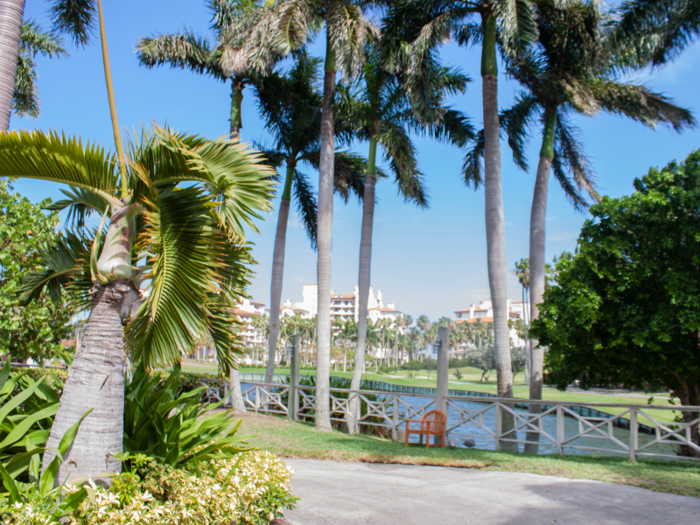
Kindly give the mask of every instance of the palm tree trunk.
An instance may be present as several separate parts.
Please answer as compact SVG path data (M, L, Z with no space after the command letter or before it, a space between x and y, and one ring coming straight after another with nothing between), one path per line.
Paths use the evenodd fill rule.
M320 430L331 431L330 412L330 365L331 331L330 306L331 278L331 258L334 176L334 127L332 102L336 78L336 64L335 55L330 38L327 39L323 100L321 124L321 150L319 172L318 215L318 256L317 273L318 279L317 352L316 428Z
M285 251L287 227L290 208L291 190L295 166L293 162L288 161L284 188L280 204L273 256L273 262L271 286L269 339L268 348L268 359L265 378L265 383L271 383L274 375L275 359L279 329L279 314L283 282Z
M243 81L235 77L232 81L232 83L230 125L230 140L240 140L240 130L242 127L242 110L243 90L244 86Z
M231 368L230 371L229 382L231 390L230 392L231 402L231 408L238 412L247 412L246 407L243 399L240 381L240 374L238 368Z
M344 351L343 368L343 372L346 372L347 370L347 340L345 340L344 343Z
M530 304L531 312L530 319L537 319L539 314L539 304L542 300L545 286L545 259L546 215L548 184L553 156L553 148L557 115L556 111L547 111L542 147L539 161L531 211L529 260L530 274ZM539 347L537 341L530 341L531 347L531 367L529 395L530 399L542 399L543 369L543 349ZM537 444L525 444L525 453L538 454L538 448ZM526 441L539 442L539 433L527 433ZM539 414L542 406L535 404L531 404L529 410L530 414Z
M364 369L366 346L369 288L370 288L372 240L374 209L375 202L377 138L373 135L370 139L370 146L363 198L363 213L361 231L361 240L359 260L358 295L358 336L353 374L351 382L351 390L359 390ZM359 415L359 401L356 397L350 400L350 409L346 419L350 433L356 433L358 429L352 424ZM355 419L349 415L355 415Z
M25 0L0 0L0 77L2 81L0 85L0 131L7 131L9 128L11 115L13 107L13 100L15 88L15 82L19 51L21 29L25 4Z
M53 423L43 458L43 469L47 467L55 455L51 448L56 448L66 431L80 419L88 410L93 409L82 423L72 446L65 455L56 480L57 485L63 482L67 476L94 476L101 473L121 472L121 462L112 455L122 451L125 361L123 348L124 343L121 319L122 304L126 295L132 288L128 282L121 280L103 285L95 285L92 291L92 307L83 341L70 368L60 401L60 407Z
M513 385L510 354L507 303L507 274L505 244L504 216L501 183L500 164L501 157L500 146L500 129L498 107L496 46L496 19L488 14L483 17L484 38L482 50L481 70L483 86L483 112L485 145L484 154L485 176L484 182L485 202L485 214L488 262L488 272L494 318L494 340L497 370L497 387L499 397L511 398L513 394ZM514 417L508 412L504 410L502 425L504 436L514 428ZM517 444L505 442L500 446L504 450L517 450ZM513 439L515 435L506 436Z

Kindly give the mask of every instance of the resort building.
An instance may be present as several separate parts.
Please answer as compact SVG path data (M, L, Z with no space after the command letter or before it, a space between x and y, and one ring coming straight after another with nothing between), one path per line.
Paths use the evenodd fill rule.
M456 321L457 324L468 323L473 324L479 320L484 323L494 323L492 300L488 299L480 302L478 306L473 304L467 309L455 311ZM515 321L529 319L529 303L525 302L513 302L507 300L509 320ZM509 333L513 346L523 346L526 342L518 334L516 327L511 327Z
M241 334L243 339L248 346L264 345L265 343L262 333L253 323L253 318L262 316L265 312L264 304L251 301L248 299L243 299L242 303L235 305L234 312L238 320L245 324Z
M302 301L294 303L287 299L281 308L281 315L299 315L303 318L314 317L318 312L318 288L316 284L305 284L302 290ZM355 285L353 293L337 293L331 290L331 318L353 319L357 322L359 318L359 286ZM401 314L393 302L384 304L381 290L377 291L376 296L372 287L370 287L368 299L368 318L374 322L381 319L395 319Z

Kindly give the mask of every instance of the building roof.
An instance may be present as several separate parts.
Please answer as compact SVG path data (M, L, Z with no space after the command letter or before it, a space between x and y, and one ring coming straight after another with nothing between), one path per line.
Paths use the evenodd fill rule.
M472 324L478 321L481 321L485 323L492 323L493 321L493 317L474 317L476 318L466 319L461 319L456 321L457 324L468 323Z
M260 313L258 312L252 312L245 310L240 309L238 308L234 308L234 312L232 312L236 315L243 316L251 316L258 315L259 317Z
M458 310L454 312L456 313L460 313L469 312L472 310L470 309L464 309L462 310Z
M280 311L287 309L289 309L293 311L304 312L308 312L307 310L294 306L282 306L281 308L280 306Z
M337 298L344 299L354 299L356 295L352 294L335 294L331 296L334 299L339 299Z
M385 308L373 308L369 309L369 311L376 310L383 313L401 313L401 311L394 309L383 307Z
M481 312L488 311L491 309L487 308L476 308L475 307L474 312ZM456 313L460 313L469 312L472 310L470 309L463 309L465 310L460 310L454 312Z
M264 303L262 303L250 301L251 306L252 305L259 306L264 306Z

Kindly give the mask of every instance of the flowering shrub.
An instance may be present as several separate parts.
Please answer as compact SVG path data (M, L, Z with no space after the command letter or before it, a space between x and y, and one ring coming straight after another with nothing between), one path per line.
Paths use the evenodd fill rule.
M130 459L135 470L114 477L112 487L108 489L92 485L87 499L67 519L71 525L216 525L243 524L266 525L273 519L281 516L283 510L293 508L297 498L291 495L291 472L282 461L266 451L251 451L238 454L226 459L217 459L180 469L156 463L144 456ZM11 525L36 525L51 522L50 515L43 510L49 507L45 501L37 505L26 504L7 509L2 517Z

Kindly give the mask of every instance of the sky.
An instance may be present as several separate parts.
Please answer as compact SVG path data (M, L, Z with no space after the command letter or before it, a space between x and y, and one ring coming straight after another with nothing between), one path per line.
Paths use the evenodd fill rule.
M466 188L460 177L464 151L421 137L414 137L430 196L430 209L424 210L403 202L391 180L382 180L377 186L371 286L382 291L385 302L396 302L396 308L414 318L425 313L432 321L489 298L483 191ZM139 66L134 52L138 38L188 29L209 37L210 14L203 1L183 0L107 0L103 5L120 128L134 132L154 122L181 131L213 138L226 134L229 126L230 86L205 76L166 67L150 70ZM70 57L50 60L37 56L41 113L37 119L12 117L11 129L57 129L112 150L114 144L98 38L82 49L65 42ZM700 129L677 133L663 126L653 130L623 118L602 114L592 118L575 118L598 180L599 193L613 197L632 193L634 178L643 176L652 166L662 166L675 159L681 160L700 145ZM516 261L528 255L529 215L541 135L534 129L528 150L531 169L526 174L513 165L507 144L502 142L502 177L505 220L507 267L512 270ZM361 208L356 199L345 204L336 197L334 207L332 261L332 289L339 293L350 293L357 282L361 218ZM673 63L659 70L640 72L628 80L644 84L700 115L697 87L700 83L700 46L692 45ZM290 216L282 300L301 301L302 284L316 282L316 257L294 212ZM555 180L551 179L548 203L546 258L575 249L580 228L589 215L573 211ZM450 43L440 50L444 63L459 68L472 79L466 92L449 100L449 104L468 115L477 129L482 128L481 91L478 49L465 49ZM279 199L271 213L258 222L259 234L251 232L248 240L254 243L253 255L258 262L249 292L253 299L269 305L271 263ZM252 90L244 91L242 141L266 143L268 137L256 109ZM59 185L41 181L17 180L14 189L34 202L62 198ZM27 0L25 15L48 29L47 2ZM510 107L519 89L516 83L499 76L499 107ZM508 274L508 296L513 301L521 300L521 289L516 277ZM313 43L310 53L323 57L323 46ZM368 144L356 144L352 149L367 156ZM305 170L317 184L319 176L309 168Z

